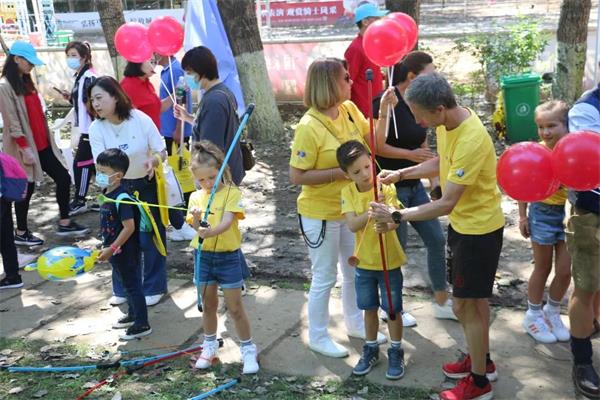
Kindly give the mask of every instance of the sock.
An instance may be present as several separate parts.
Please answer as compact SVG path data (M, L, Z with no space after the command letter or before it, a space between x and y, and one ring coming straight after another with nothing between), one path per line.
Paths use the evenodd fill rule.
M490 356L490 353L486 353L486 365L492 363L493 363L493 362Z
M542 303L536 304L534 304L529 301L528 302L528 310L533 314L541 314L542 310Z
M571 349L573 356L575 365L579 365L592 364L592 354L593 354L591 341L591 337L589 336L585 338L576 338L571 335Z
M241 347L250 346L252 345L252 338L250 338L246 340L240 340L240 345Z
M209 335L205 334L204 337L204 341L207 342L211 342L216 340L217 336L216 332L215 334Z
M392 339L391 343L391 347L395 349L400 349L401 347L401 341L393 341Z
M547 309L552 313L560 313L561 300L557 301L556 301L549 297L548 295Z
M480 388L484 388L489 382L489 381L485 374L483 375L479 375L472 372L471 373L471 374L473 378L476 385L477 386Z
M365 343L370 347L378 347L378 345L377 340L373 340L373 341L366 340Z

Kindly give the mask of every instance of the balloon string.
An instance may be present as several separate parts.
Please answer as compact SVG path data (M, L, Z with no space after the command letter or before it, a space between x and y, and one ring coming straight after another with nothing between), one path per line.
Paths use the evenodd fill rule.
M386 138L389 127L390 115L389 116L390 112L393 119L394 125L395 138L398 139L398 131L395 113L391 104L389 104L388 107L388 116L386 128ZM388 68L388 76L389 88L393 87L392 80L394 68L393 64L389 70Z
M162 79L159 79L161 84L165 90L166 90L167 94L173 103L174 104L176 104L176 100L173 91L173 94L171 94L168 87L164 82Z
M157 204L142 202L136 202L124 200L115 200L103 195L99 195L98 197L100 201L105 202L118 203L134 205L137 205L141 203L145 204L151 207L164 208L185 211L189 211L185 208L172 206Z
M358 253L362 245L363 240L367 229L371 220L371 216L369 215L366 223L365 226L362 231L356 248L354 253L355 257Z

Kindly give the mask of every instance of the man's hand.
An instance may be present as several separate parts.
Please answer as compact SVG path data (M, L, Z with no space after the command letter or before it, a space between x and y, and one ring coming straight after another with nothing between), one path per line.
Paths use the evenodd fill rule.
M156 157L152 156L145 161L144 165L148 178L151 179L154 175L154 168L158 166L159 164L158 160Z
M109 259L113 254L113 250L109 247L104 247L100 252L97 258L97 261L101 262L105 262L109 260Z
M378 177L380 182L384 184L393 184L398 182L402 180L402 170L398 170L394 171L390 170L383 170L379 173Z
M411 150L410 153L409 160L414 161L412 162L420 163L428 160L429 159L433 158L437 155L428 149L424 148L416 148L418 149Z
M31 147L27 147L22 149L21 148L23 163L26 165L31 165L35 164L35 158L34 153Z
M391 215L395 209L384 204L372 202L370 204L369 216L376 224L381 223L388 223L393 222Z

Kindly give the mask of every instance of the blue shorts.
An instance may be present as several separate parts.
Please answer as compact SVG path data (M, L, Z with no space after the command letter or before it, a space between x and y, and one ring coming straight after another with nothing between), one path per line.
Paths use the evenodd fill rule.
M230 252L212 252L202 251L200 257L200 274L199 285L202 286L218 284L222 289L228 289L241 288L246 277L245 271L247 271L247 267L242 253L240 249ZM198 257L198 252L196 252L195 257Z
M564 205L550 205L539 202L529 204L529 213L528 217L530 234L531 240L536 243L542 245L554 245L561 241L565 241L565 232L564 227L565 213L565 209Z
M357 298L357 305L360 310L373 310L381 307L384 311L388 312L388 303L386 291L383 271L370 270L357 268L355 270L355 286ZM400 267L392 270L388 271L389 275L391 294L394 313L398 313L402 311L402 299L403 277Z

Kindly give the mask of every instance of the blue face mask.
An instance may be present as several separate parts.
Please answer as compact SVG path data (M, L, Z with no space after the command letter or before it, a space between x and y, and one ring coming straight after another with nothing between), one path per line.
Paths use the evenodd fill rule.
M81 65L81 61L79 58L71 57L67 57L67 66L72 69L75 70L79 69Z
M100 172L96 172L96 185L100 187L101 189L105 189L109 187L110 185L110 179L114 174L110 176L104 173Z
M185 74L185 78L187 86L192 90L197 90L200 88L198 83L193 75L186 73Z

